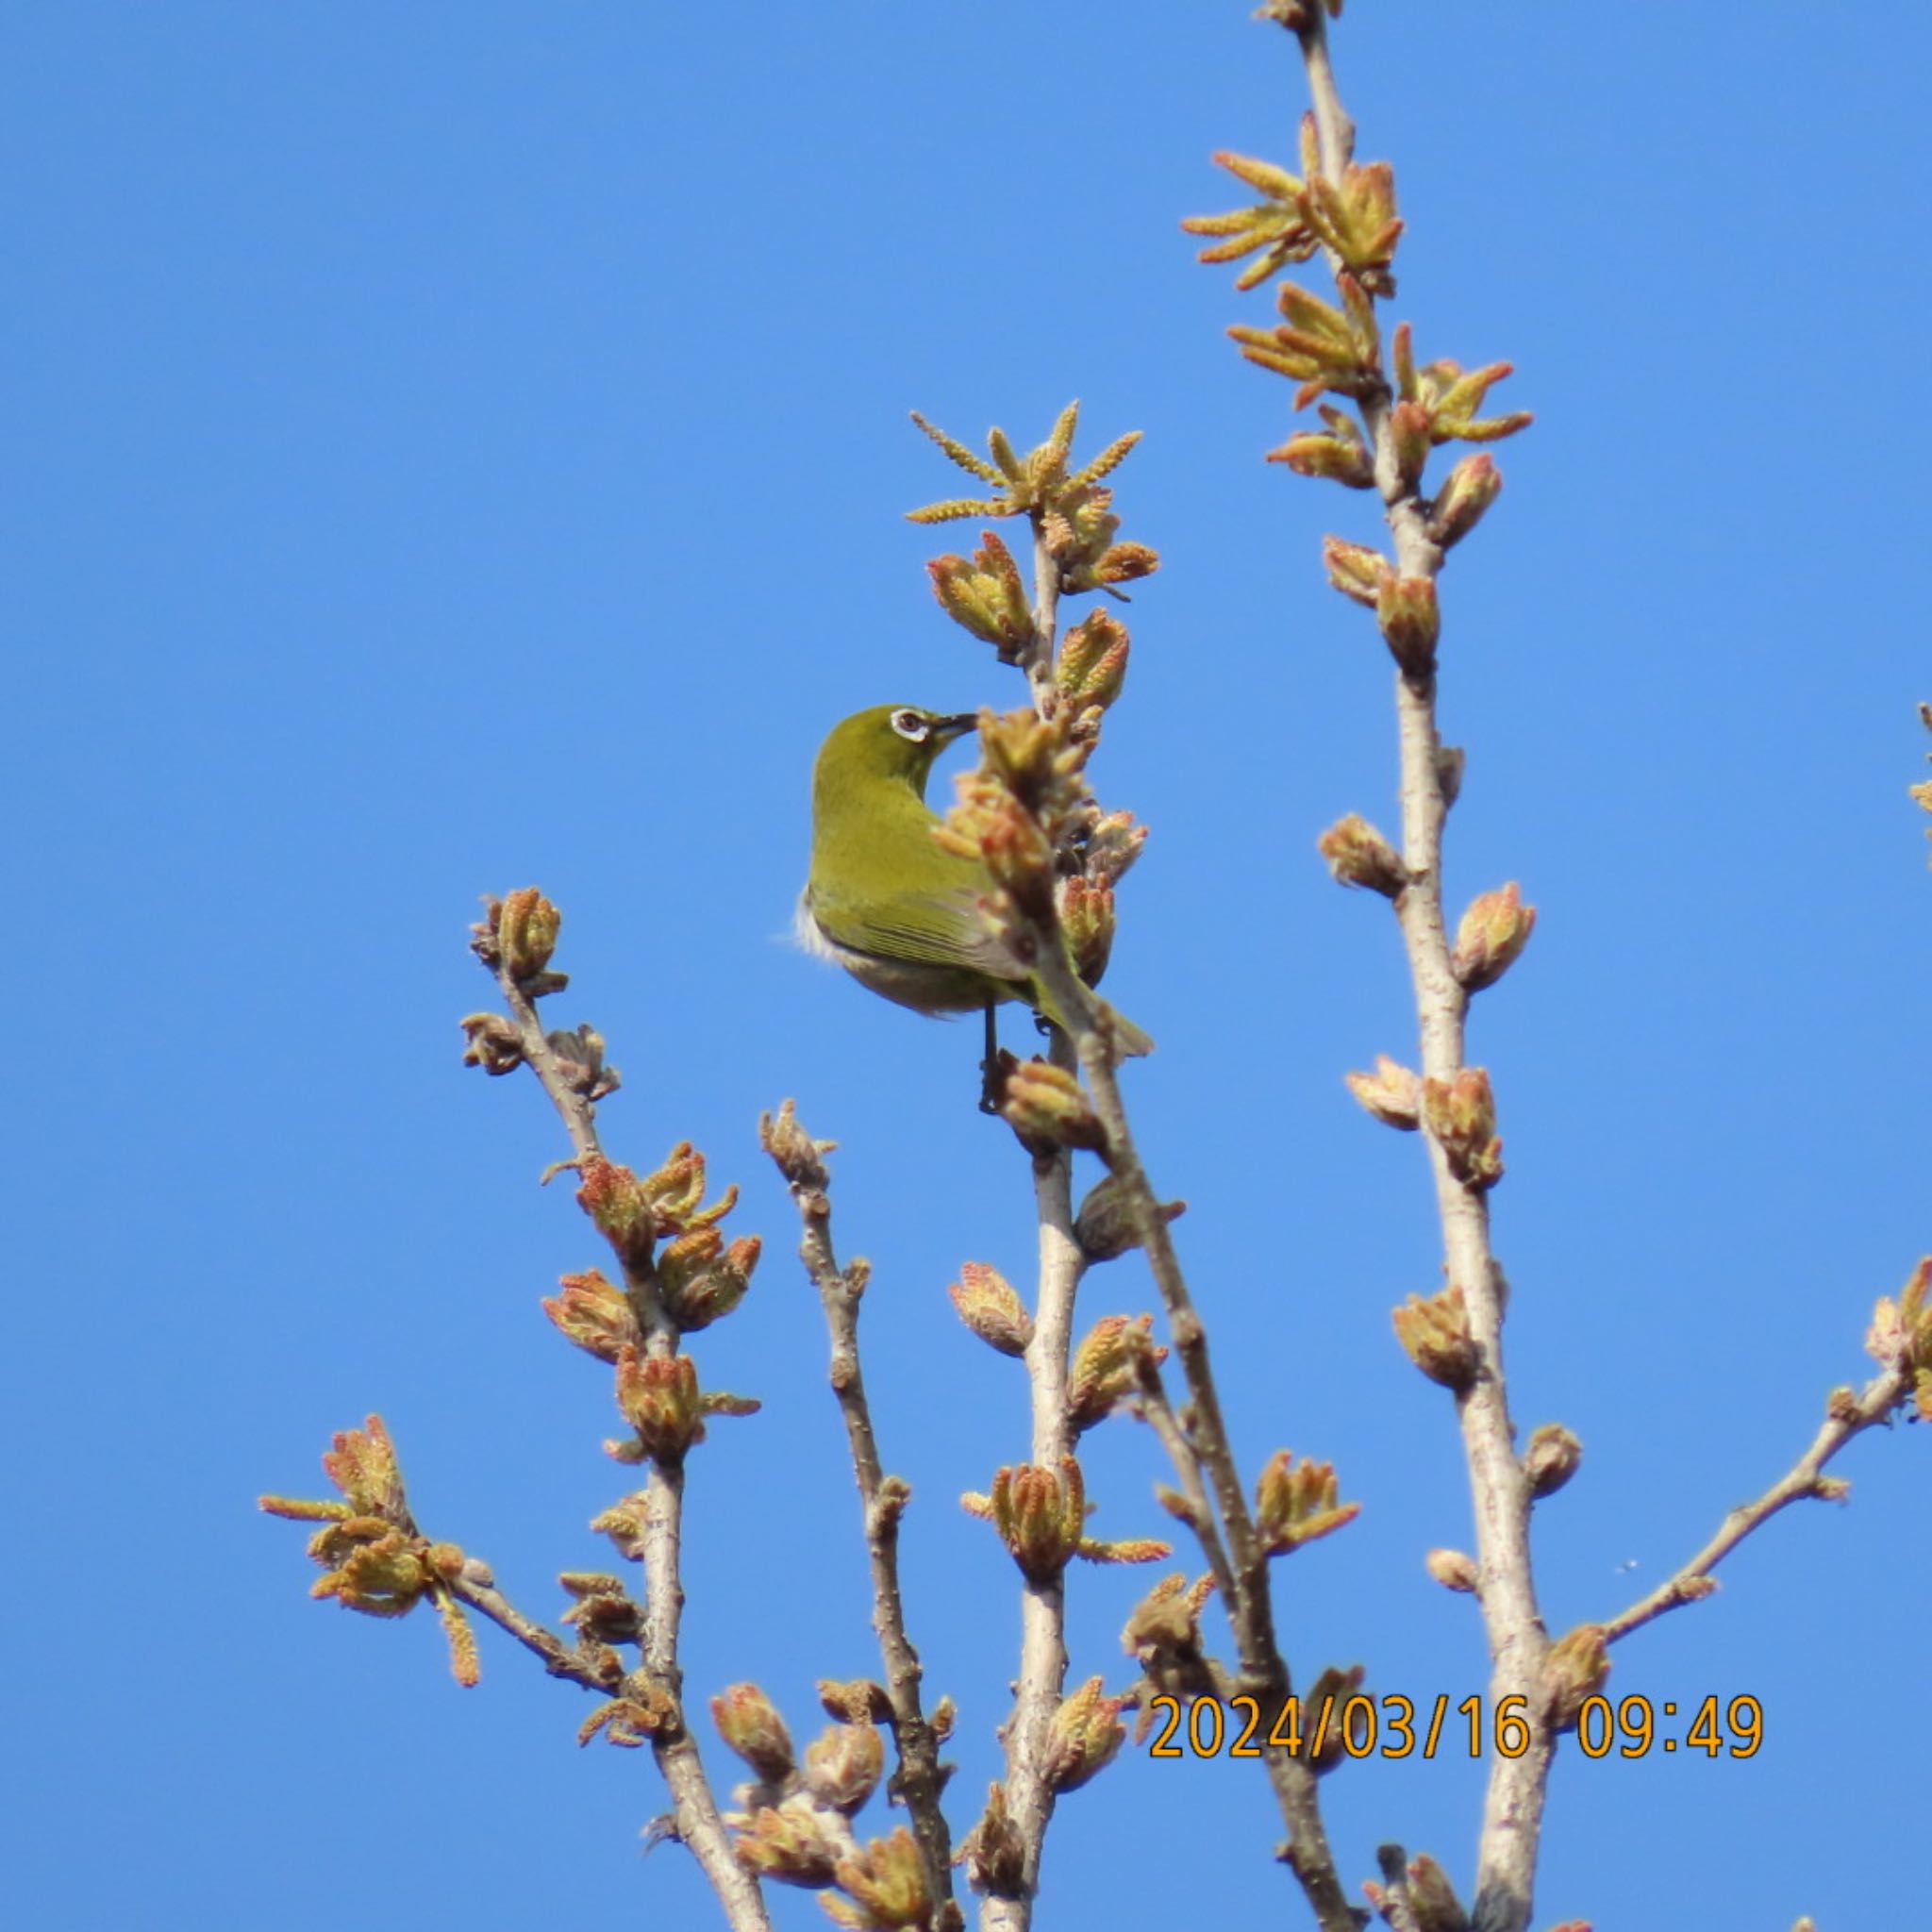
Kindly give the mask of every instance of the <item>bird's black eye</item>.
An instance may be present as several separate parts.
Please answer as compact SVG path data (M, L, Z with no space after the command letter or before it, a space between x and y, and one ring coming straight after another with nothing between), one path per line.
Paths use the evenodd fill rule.
M922 743L930 736L929 721L918 711L910 708L903 708L892 713L891 721L892 727L899 735L915 743Z

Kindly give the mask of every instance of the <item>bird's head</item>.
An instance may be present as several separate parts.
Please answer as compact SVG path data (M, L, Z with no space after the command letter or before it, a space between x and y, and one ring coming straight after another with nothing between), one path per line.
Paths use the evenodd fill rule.
M922 797L935 760L942 750L976 726L976 714L941 714L909 705L886 705L866 709L845 719L831 731L819 754L815 777L819 790L835 791L884 781L906 782Z

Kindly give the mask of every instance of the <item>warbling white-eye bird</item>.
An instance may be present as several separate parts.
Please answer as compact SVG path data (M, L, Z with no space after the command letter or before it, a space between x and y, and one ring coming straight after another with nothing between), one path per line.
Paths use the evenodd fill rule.
M807 950L837 961L871 991L930 1016L985 1010L989 1081L996 1056L991 1014L998 1002L1023 1001L1058 1024L1061 1017L1033 972L1008 950L978 912L979 902L995 890L981 861L946 851L931 836L940 820L924 801L925 787L938 755L977 724L973 714L941 715L909 705L886 705L858 712L835 726L819 752L813 776L813 839L809 877L798 905L797 932ZM1146 1054L1154 1041L1117 1013L1114 1037L1124 1054Z

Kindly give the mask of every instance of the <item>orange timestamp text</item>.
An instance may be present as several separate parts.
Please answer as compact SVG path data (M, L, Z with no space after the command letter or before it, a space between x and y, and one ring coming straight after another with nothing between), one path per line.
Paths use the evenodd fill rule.
M1535 1721L1527 1699L1519 1695L1493 1701L1474 1693L1454 1703L1446 1692L1419 1702L1396 1693L1375 1697L1362 1693L1308 1700L1291 1696L1272 1710L1254 1696L1153 1697L1146 1708L1157 1729L1148 1752L1153 1758L1259 1757L1272 1751L1307 1759L1319 1767L1342 1757L1434 1757L1441 1755L1523 1757L1536 1740ZM1572 1727L1584 1756L1596 1759L1683 1752L1744 1758L1755 1756L1763 1741L1763 1712L1756 1697L1707 1695L1681 1714L1679 1704L1632 1694L1616 1703L1597 1695L1584 1700Z

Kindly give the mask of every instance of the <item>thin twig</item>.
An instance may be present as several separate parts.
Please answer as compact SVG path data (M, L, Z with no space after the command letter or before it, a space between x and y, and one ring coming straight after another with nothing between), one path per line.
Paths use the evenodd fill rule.
M1521 1695L1531 1712L1541 1708L1540 1679L1548 1641L1535 1596L1528 1536L1531 1492L1515 1447L1504 1376L1502 1277L1491 1252L1486 1194L1455 1175L1441 1143L1426 1133L1449 1280L1462 1289L1479 1366L1457 1406L1474 1510L1482 1608L1492 1654L1491 1705ZM1448 1083L1463 1068L1467 994L1453 972L1441 894L1441 838L1448 804L1443 786L1434 675L1397 676L1404 868L1408 881L1395 901L1417 1001L1423 1076ZM1521 1932L1529 1921L1542 1811L1554 1742L1546 1724L1531 1724L1531 1745L1519 1757L1492 1756L1485 1807L1473 1921L1475 1932ZM1386 390L1359 403L1401 575L1435 577L1442 554L1428 533L1416 487L1402 476ZM1341 105L1328 54L1324 9L1313 5L1298 28L1313 105L1323 173L1339 183L1351 157L1354 127Z
M1233 1603L1236 1593L1235 1576L1204 1479L1200 1456L1174 1410L1156 1371L1151 1371L1130 1405L1133 1412L1149 1424L1166 1450L1179 1478L1190 1513L1189 1519L1224 1603Z
M455 1596L531 1651L551 1674L606 1697L617 1694L620 1687L605 1676L576 1649L545 1626L515 1607L497 1589L477 1583L459 1574L442 1585Z
M1247 1503L1215 1383L1204 1324L1191 1297L1169 1228L1132 1138L1111 1045L1103 1035L1092 997L1071 974L1055 973L1050 990L1076 1024L1074 1044L1107 1137L1108 1165L1130 1208L1162 1300L1190 1395L1191 1414L1191 1445L1212 1486L1225 1538L1228 1579L1222 1587L1241 1667L1240 1693L1256 1696L1264 1710L1279 1709L1292 1692L1292 1680L1274 1630L1268 1557ZM1278 1855L1295 1874L1324 1932L1355 1932L1362 1917L1348 1901L1324 1828L1316 1776L1306 1761L1272 1745L1265 1753L1266 1767L1288 1836Z
M685 1713L678 1643L685 1596L680 1576L684 1470L653 1458L646 1474L641 1556L646 1585L641 1674L671 1706L674 1715L651 1734L652 1753L672 1797L676 1836L690 1848L720 1900L733 1932L770 1932L770 1922L758 1878L738 1862ZM604 1159L592 1101L569 1082L553 1053L533 999L500 959L490 968L517 1028L522 1054L561 1119L580 1166ZM648 1355L663 1358L676 1354L679 1337L650 1273L625 1263L625 1292L641 1324ZM530 1638L505 1624L527 1644ZM478 1609L500 1622L480 1601Z
M1820 1488L1820 1476L1826 1464L1859 1433L1889 1423L1912 1388L1911 1372L1896 1366L1873 1379L1856 1396L1848 1390L1834 1400L1826 1421L1794 1466L1755 1501L1730 1510L1710 1541L1666 1581L1604 1626L1606 1641L1615 1641L1667 1612L1711 1594L1710 1572L1740 1543L1792 1502L1833 1493Z
M939 1743L922 1705L923 1665L907 1629L897 1556L900 1519L909 1491L900 1479L885 1475L864 1384L858 1336L860 1303L868 1271L861 1260L843 1270L837 1264L824 1169L794 1178L772 1139L768 1120L764 1142L786 1174L803 1224L800 1257L821 1298L831 1340L830 1383L843 1418L861 1500L874 1606L874 1617L891 1707L899 1768L891 1788L906 1805L925 1859L930 1895L936 1906L952 1900L952 1839L940 1799L945 1779L939 1758Z

